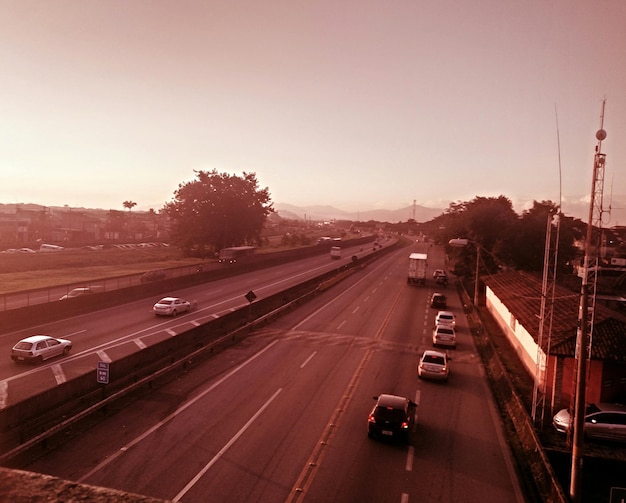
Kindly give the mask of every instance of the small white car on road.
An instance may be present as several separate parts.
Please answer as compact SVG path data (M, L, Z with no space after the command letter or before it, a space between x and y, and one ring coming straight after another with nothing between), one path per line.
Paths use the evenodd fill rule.
M444 346L449 347L456 348L456 337L455 328L450 325L445 324L441 325L436 325L433 334L433 346Z
M158 301L153 307L154 314L158 316L170 316L174 317L179 314L191 311L192 307L192 303L184 299L175 297L165 297Z
M29 362L40 363L45 360L60 355L64 355L68 354L72 347L72 342L68 340L55 338L47 335L35 335L27 338L23 339L13 346L11 353L11 358L16 362Z
M419 379L426 378L436 380L440 380L447 382L449 375L449 358L447 353L433 350L425 350L419 362L417 370Z
M452 312L448 311L439 311L435 318L435 325L450 325L454 327L456 325L456 321L455 316Z

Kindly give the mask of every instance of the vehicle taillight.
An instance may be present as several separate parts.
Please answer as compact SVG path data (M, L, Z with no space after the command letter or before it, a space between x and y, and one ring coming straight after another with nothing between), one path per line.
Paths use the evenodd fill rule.
M374 423L376 422L375 418L373 414L370 414L368 418L368 422L370 423Z
M409 425L409 422L405 420L405 421L402 422L401 427L403 429L408 429Z

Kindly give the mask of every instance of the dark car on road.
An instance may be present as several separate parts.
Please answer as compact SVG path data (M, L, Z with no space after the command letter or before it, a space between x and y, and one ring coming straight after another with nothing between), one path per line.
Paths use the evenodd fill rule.
M403 441L408 441L410 432L413 426L415 419L416 403L405 397L388 394L382 394L375 398L376 404L368 416L368 437L373 437L395 439L399 439Z
M431 298L430 307L440 309L445 309L447 306L447 300L445 295L441 293L438 292L434 292Z

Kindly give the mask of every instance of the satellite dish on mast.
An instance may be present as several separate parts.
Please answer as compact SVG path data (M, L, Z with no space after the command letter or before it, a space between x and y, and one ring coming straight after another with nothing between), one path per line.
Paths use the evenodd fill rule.
M603 129L599 129L596 134L596 136L597 140L602 141L606 138L607 134L605 130Z

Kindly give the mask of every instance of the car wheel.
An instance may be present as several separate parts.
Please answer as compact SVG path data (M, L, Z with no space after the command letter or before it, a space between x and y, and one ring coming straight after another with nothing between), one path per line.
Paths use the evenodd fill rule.
M63 351L63 355L67 355L69 352L71 348L69 347L65 347Z
M44 359L42 355L40 355L35 359L37 360L35 360L37 364L39 364L43 363Z
M173 310L172 315L172 317L176 317L177 315L177 310Z

